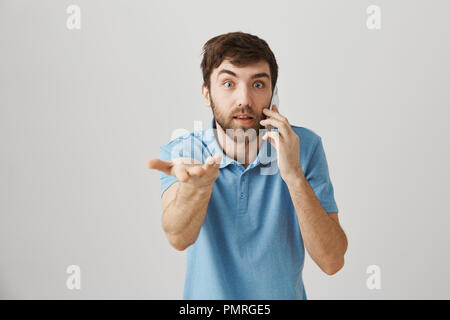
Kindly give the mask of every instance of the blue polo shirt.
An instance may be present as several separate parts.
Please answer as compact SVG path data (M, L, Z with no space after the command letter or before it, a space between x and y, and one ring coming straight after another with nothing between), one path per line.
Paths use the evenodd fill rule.
M287 186L279 174L276 149L268 142L263 140L256 158L247 168L224 153L214 135L215 121L213 117L207 130L195 131L181 136L160 147L159 159L166 161L178 157L194 158L204 163L208 156L220 153L222 157L219 174L214 184L205 219L196 242L187 248L187 267L183 299L307 299L302 277L305 250L294 206ZM290 125L300 139L300 162L305 176L326 212L338 212L321 137L308 128ZM168 187L179 180L174 177L160 172L161 196Z

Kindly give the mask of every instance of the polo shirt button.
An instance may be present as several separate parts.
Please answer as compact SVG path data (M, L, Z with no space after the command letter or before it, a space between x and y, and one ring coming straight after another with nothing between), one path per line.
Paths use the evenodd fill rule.
M245 196L245 194L243 193L242 194L241 192L240 197L242 200Z

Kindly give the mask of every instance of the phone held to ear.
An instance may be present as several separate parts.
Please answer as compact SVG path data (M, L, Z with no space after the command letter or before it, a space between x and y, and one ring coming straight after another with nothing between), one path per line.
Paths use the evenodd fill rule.
M274 90L272 97L269 108L269 110L272 110L272 106L275 104L279 109L279 101L278 88L276 84ZM267 131L271 131L272 129L273 128L269 125L266 126ZM265 118L267 118L266 116Z

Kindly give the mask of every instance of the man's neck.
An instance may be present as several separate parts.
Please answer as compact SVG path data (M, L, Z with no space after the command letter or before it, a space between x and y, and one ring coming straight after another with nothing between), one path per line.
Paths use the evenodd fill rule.
M224 153L229 157L235 160L240 163L246 168L247 168L249 164L253 162L257 155L261 144L261 136L256 131L256 136L251 141L249 133L246 138L244 133L240 138L242 139L233 138L226 134L222 127L216 123L216 129L217 134L216 138Z

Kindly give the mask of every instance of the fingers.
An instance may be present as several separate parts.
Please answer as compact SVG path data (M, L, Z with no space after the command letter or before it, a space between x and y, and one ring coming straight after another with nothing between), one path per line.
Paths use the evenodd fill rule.
M263 112L268 118L261 121L260 123L263 125L267 126L267 124L271 125L277 128L281 135L285 136L289 135L291 131L291 127L289 122L287 118L280 114L277 105L273 105L272 110L268 109L263 109Z
M197 165L188 168L187 171L190 177L191 176L200 176L204 174L205 172L205 171L202 167L202 166Z
M264 114L265 114L270 117L274 118L278 120L288 122L287 118L281 115L278 110L278 107L274 104L272 108L272 110L268 109L269 108L263 109Z
M277 113L279 113L278 106L277 105L273 105L272 110L276 112Z
M182 165L177 165L173 166L171 174L172 175L177 178L180 182L186 182L188 181L190 177L189 175L186 167Z
M172 175L182 182L186 182L192 177L198 176L199 177L212 170L216 170L220 167L221 159L221 154L217 154L212 157L208 157L205 162L205 164L203 164L199 161L195 159L181 158L175 158L170 161L163 161L159 159L153 159L149 160L147 164L148 168L158 170L168 175Z
M289 134L288 127L287 128L288 124L286 122L273 118L268 118L260 121L261 125L262 125L266 126L267 124L272 125L272 126L277 128L281 135L282 136L286 136Z
M217 154L213 157L209 157L205 160L205 164L201 165L187 165L180 163L172 167L172 175L176 177L179 181L183 182L187 182L192 177L200 177L211 172L213 170L218 170L221 162L221 154ZM195 163L198 164L198 162Z
M220 167L221 159L222 158L220 154L216 154L213 156L208 157L205 161L205 163L203 166L204 170L207 171L212 169L216 169Z
M152 159L148 161L147 165L149 169L153 169L161 171L167 174L170 174L171 168L173 165L174 164L170 161L163 161L157 158L156 159Z
M175 177L180 181L185 182L189 180L189 175L200 175L203 173L203 169L199 166L194 166L189 168L189 167L182 164L188 160L184 159L172 159L175 161L164 161L157 159L152 159L148 161L148 168L158 170L168 175L171 175ZM189 163L194 163L193 161Z
M218 153L214 155L213 158L214 159L216 164L217 164L219 167L222 159L222 156Z
M193 158L189 158L183 157L185 158L176 158L172 159L173 163L176 164L194 165L195 164L201 164L203 163L198 160Z
M220 167L220 165L222 160L222 156L219 154L215 154L213 157L218 167Z

